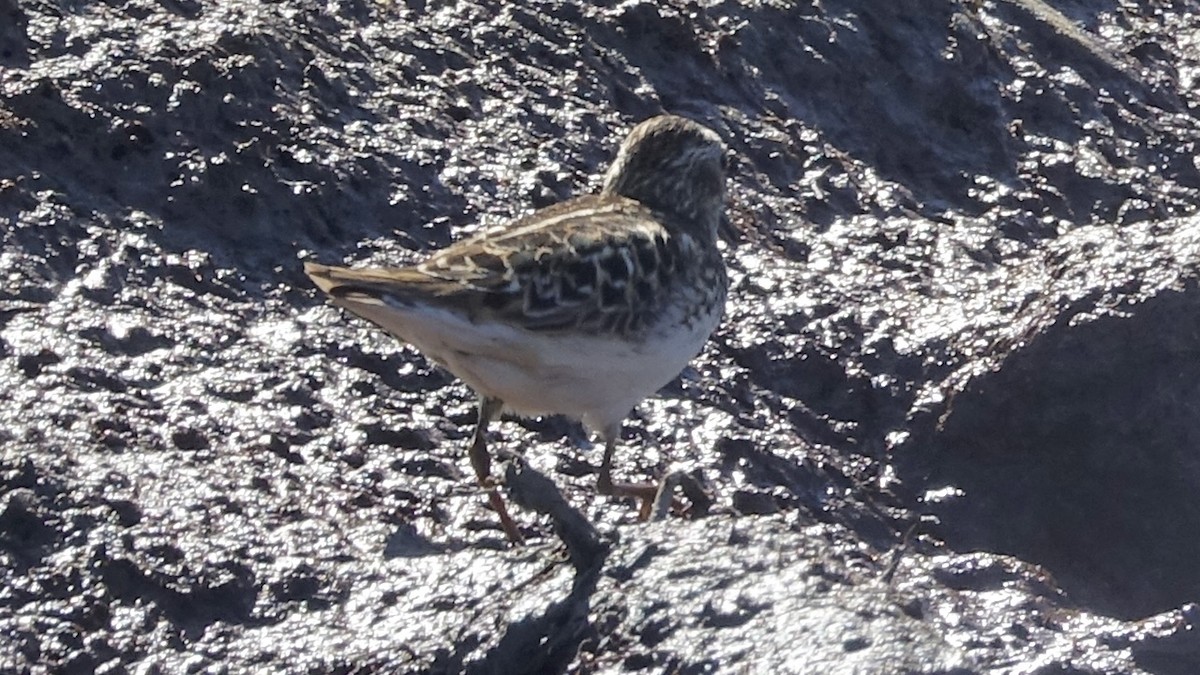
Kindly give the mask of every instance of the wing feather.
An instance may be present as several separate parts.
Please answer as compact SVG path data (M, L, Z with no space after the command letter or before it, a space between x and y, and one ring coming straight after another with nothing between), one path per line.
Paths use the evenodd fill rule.
M614 196L588 196L555 205L509 224L504 229L484 233L455 244L413 267L352 269L306 264L306 271L323 291L353 310L355 303L402 307L424 305L455 311L474 321L503 321L535 331L600 330L628 333L642 330L662 300L661 288L673 279L680 241L661 224L662 217L637 202Z

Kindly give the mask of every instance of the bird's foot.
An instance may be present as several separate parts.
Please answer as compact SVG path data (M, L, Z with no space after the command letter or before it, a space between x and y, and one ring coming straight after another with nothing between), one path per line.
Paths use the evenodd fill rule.
M486 475L477 478L477 483L486 493L489 505L496 514L509 542L515 545L524 545L525 540L516 522L509 514L506 503L500 493L500 482L490 475Z
M521 545L525 543L525 539L516 523L509 514L505 502L495 487L491 487L486 489L488 498L489 504L496 513L507 538L509 542L515 545Z
M698 478L691 474L679 470L668 474L660 483L614 483L602 480L597 483L597 491L602 494L624 497L631 497L639 501L639 521L662 520L670 513L688 516L699 516L705 514L713 503L713 499L704 488ZM675 487L680 488L691 506L674 497Z

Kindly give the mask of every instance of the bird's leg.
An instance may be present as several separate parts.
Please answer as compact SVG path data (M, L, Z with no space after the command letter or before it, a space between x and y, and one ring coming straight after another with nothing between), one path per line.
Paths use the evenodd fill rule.
M614 483L612 479L612 458L619 432L619 426L615 429L606 429L601 432L605 444L604 453L596 484L596 489L599 494L626 497L633 497L640 500L639 520L645 521L651 516L659 490L659 485L648 483L644 484Z
M478 405L477 422L469 452L469 457L473 468L481 485L486 487L490 485L490 458L486 446L486 433L489 425L499 414L502 404L500 400L480 395Z
M596 489L599 494L611 495L613 490L613 485L611 476L612 464L612 457L615 447L615 442L610 434L604 433L604 448L602 461L597 480Z
M490 474L491 459L486 446L486 436L487 428L491 421L497 417L502 407L502 402L498 399L480 395L478 410L478 420L469 451L469 458L476 475L478 484L486 490L490 506L497 513L502 527L509 541L516 544L524 543L524 539L516 524L508 513L505 503Z

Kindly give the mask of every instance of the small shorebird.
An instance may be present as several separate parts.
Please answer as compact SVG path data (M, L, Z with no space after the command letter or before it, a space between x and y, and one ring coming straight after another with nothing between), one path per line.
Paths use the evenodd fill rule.
M728 282L716 241L724 209L724 145L716 132L685 118L662 114L637 125L622 144L598 194L571 199L452 245L412 267L349 269L306 262L304 271L336 304L380 326L465 381L479 396L478 420L469 451L471 463L510 541L523 539L492 482L486 439L488 424L504 410L524 416L560 414L577 419L599 433L605 445L597 480L598 493L640 497L644 519L658 491L657 485L615 483L612 479L613 452L623 421L636 404L672 380L701 349L722 316Z

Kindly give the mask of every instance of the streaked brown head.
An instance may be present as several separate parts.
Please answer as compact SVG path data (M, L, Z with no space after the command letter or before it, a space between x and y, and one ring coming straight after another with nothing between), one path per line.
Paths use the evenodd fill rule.
M695 234L714 238L724 209L724 165L726 146L714 131L688 119L672 115L661 115L642 122L633 129L623 143L613 164L606 175L603 190L604 194L615 194L634 199L669 217L673 225L694 229Z

